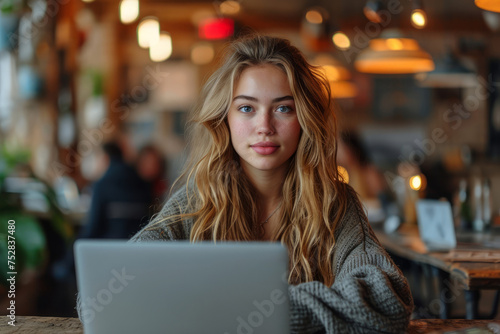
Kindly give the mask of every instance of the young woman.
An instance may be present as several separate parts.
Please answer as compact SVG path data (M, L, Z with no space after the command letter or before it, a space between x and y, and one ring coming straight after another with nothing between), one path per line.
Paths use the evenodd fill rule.
M190 157L182 179L185 184L168 201L153 221L133 237L131 241L168 240L221 240L242 241L261 240L278 241L287 246L290 255L289 290L292 330L297 333L402 332L407 328L413 305L407 281L377 241L354 191L339 178L336 161L337 134L329 87L320 70L308 64L297 48L284 39L260 36L253 36L234 41L221 66L210 78L204 87L199 103L192 117Z

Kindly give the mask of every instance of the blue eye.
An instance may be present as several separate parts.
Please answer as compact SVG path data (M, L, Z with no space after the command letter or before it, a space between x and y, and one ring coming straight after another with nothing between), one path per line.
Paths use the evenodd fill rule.
M281 113L287 113L292 111L292 108L288 106L284 105L280 105L279 107L278 105L277 111Z
M238 109L238 110L244 113L248 113L252 111L252 107L248 106L243 106Z

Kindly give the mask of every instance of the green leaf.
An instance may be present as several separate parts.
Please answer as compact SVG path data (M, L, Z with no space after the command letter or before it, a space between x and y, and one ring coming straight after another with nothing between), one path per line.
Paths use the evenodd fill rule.
M8 236L10 236L8 226L8 220L15 221L15 227L13 235L15 239L15 260L16 270L19 276L24 269L37 269L43 264L46 254L46 239L42 228L39 223L34 217L18 212L6 212L0 214L0 276L2 280L2 284L6 284L6 274L10 271L8 267Z

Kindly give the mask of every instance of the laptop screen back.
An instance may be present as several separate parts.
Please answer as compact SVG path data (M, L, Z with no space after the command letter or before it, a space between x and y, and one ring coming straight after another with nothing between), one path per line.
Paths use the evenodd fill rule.
M220 243L216 245L209 243L167 242L129 243L122 241L99 241L79 240L75 245L77 281L82 303L82 317L85 333L222 333L289 333L288 317L287 252L283 245L266 243Z
M456 247L456 239L451 207L449 203L450 202L434 200L419 200L417 203L417 213L420 237L429 250L448 250Z

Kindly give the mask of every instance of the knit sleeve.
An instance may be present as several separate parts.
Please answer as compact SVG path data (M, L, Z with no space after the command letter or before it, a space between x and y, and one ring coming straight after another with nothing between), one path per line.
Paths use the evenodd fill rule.
M289 287L292 333L314 333L318 332L335 333L365 333L369 332L400 333L405 332L408 325L413 307L413 301L408 284L402 273L393 262L378 241L371 228L355 192L349 186L350 201L343 220L339 224L336 235L336 248L333 261L334 283L331 287L325 286L322 282L313 281Z
M189 240L190 232L192 225L192 219L184 219L168 218L180 214L188 212L189 202L186 188L183 187L173 194L170 199L166 202L161 211L152 218L151 221L131 238L130 242L154 241L161 240L167 241L184 240Z

